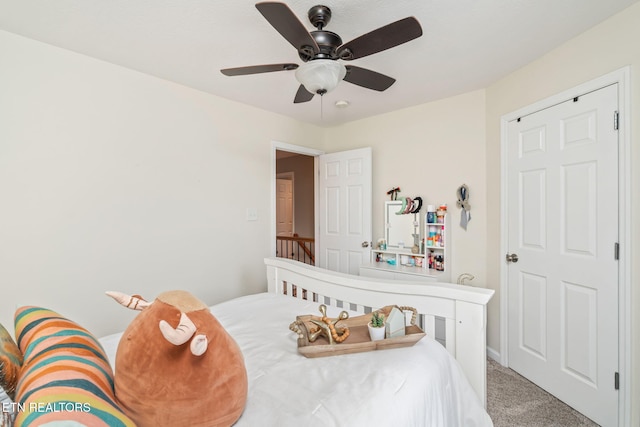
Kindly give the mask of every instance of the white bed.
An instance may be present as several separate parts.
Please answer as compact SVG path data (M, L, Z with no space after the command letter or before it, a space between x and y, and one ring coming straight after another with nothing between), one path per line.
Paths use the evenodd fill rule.
M488 290L445 284L426 285L383 282L379 280L345 275L278 258L267 258L265 262L267 266L268 292L239 298L213 306L212 312L239 344L244 356L249 380L249 390L246 408L236 426L349 426L372 425L426 426L491 426L492 422L484 409L486 390L485 328L486 305L493 292ZM424 315L427 336L410 347L318 358L306 358L297 353L297 335L289 330L289 325L297 315L318 314L319 303L342 306L359 312L392 304L412 306ZM433 319L435 315L447 318L447 349L433 339ZM99 340L113 362L120 333ZM329 315L335 317L343 308L329 306ZM308 300L301 299L305 288ZM297 285L294 299L292 285ZM311 301L315 292L318 302Z

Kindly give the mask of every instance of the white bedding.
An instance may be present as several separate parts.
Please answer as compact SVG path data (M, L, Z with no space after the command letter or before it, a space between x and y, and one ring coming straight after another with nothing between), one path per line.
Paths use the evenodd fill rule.
M492 422L461 370L456 360L438 343L428 335L411 347L309 359L297 353L297 335L287 328L297 315L318 314L319 304L270 293L265 293L243 297L213 306L212 312L242 348L248 374L249 390L246 408L236 426L379 426L492 426ZM102 345L113 363L121 333L101 338ZM328 307L330 315L334 318L339 310Z

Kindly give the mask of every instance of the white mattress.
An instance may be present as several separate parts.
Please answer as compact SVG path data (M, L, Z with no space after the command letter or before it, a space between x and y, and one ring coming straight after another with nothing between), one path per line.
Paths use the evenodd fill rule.
M411 347L310 359L297 353L297 335L287 328L297 315L318 313L318 303L302 301L280 295L263 293L235 299L212 307L212 312L236 340L243 352L249 380L247 406L236 426L371 426L493 426L492 422L461 370L456 360L438 343L427 336ZM114 334L100 340L113 364L120 334ZM338 311L330 308L329 312L334 318Z

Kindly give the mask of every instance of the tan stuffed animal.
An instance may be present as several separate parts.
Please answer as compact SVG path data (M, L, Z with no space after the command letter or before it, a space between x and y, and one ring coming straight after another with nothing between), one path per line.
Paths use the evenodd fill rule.
M106 292L124 306L141 311L124 332L116 353L115 380L116 397L123 410L141 427L180 426L229 426L236 422L241 415L246 402L247 392L247 376L243 357L237 344L212 314L206 305L186 291L171 291L160 294L153 303L116 292Z

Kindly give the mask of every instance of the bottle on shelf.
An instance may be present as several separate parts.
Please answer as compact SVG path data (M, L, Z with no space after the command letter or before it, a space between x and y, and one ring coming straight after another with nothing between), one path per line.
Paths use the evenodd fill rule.
M436 226L432 225L431 224L428 228L428 235L427 246L431 247L435 246L436 240L436 235L437 233Z
M447 212L447 206L446 204L441 204L436 212L436 219L437 223L442 224L444 223L444 217Z
M426 223L430 224L436 222L436 210L434 205L429 205L427 206Z
M436 255L435 258L434 265L434 269L437 271L444 271L444 266L443 259L442 255Z

